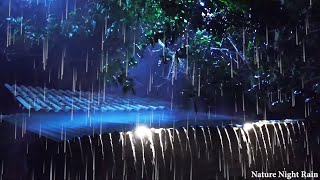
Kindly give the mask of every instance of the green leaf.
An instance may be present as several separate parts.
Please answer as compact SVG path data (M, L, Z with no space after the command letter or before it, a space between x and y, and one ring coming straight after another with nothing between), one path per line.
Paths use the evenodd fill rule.
M214 42L221 47L222 46L222 42L216 41Z

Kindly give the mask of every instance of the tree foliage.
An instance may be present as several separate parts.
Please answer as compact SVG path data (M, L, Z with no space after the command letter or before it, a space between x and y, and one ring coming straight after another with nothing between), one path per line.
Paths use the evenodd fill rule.
M79 51L88 52L90 58L99 63L101 79L110 83L117 83L122 85L125 91L134 89L133 79L128 74L128 69L137 64L136 59L142 55L146 46L159 44L163 47L162 63L169 61L173 67L168 76L174 78L180 74L189 78L190 87L189 94L204 96L211 104L213 94L210 89L220 89L224 86L234 87L240 89L258 99L259 104L286 103L294 100L292 93L306 88L315 93L320 93L319 76L318 50L319 28L314 20L318 17L320 3L316 1L297 0L288 2L284 1L254 0L205 0L201 1L189 0L107 0L83 1L72 9L59 9L53 0L50 5L37 4L33 0L23 6L23 16L17 14L7 18L8 25L12 30L12 41L27 43L40 46L43 39L48 38L52 54L67 48L70 59L79 57ZM312 95L306 95L306 98L316 98ZM81 47L74 47L77 43L81 43Z

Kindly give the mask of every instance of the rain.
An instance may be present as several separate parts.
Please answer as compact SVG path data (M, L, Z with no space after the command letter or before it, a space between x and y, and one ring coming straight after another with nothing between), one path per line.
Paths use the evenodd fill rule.
M319 2L298 0L294 2L281 1L277 2L251 0L247 2L215 0L190 1L122 0L109 1L97 0L24 0L4 0L0 5L0 38L4 40L0 45L0 156L1 165L0 180L11 179L124 179L158 180L167 179L246 179L265 172L276 173L278 178L292 178L290 173L301 172L296 178L318 178L320 137L319 130L320 64L316 61L319 57Z

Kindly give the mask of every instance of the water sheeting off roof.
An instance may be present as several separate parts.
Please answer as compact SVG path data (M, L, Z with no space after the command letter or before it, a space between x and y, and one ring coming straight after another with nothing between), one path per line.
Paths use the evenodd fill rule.
M48 112L49 111L58 112L62 111L63 112L75 112L79 111L86 112L101 112L128 111L145 111L163 110L170 106L170 103L159 100L155 101L149 98L143 98L122 96L110 95L98 92L98 93L75 91L63 90L59 90L36 87L12 85L6 84L6 87L15 97L27 110L40 111Z

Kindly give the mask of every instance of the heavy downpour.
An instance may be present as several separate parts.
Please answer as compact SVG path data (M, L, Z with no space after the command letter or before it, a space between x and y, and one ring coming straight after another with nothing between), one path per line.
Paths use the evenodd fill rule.
M171 180L268 179L319 179L320 168L320 0L114 0L0 0L0 180Z

